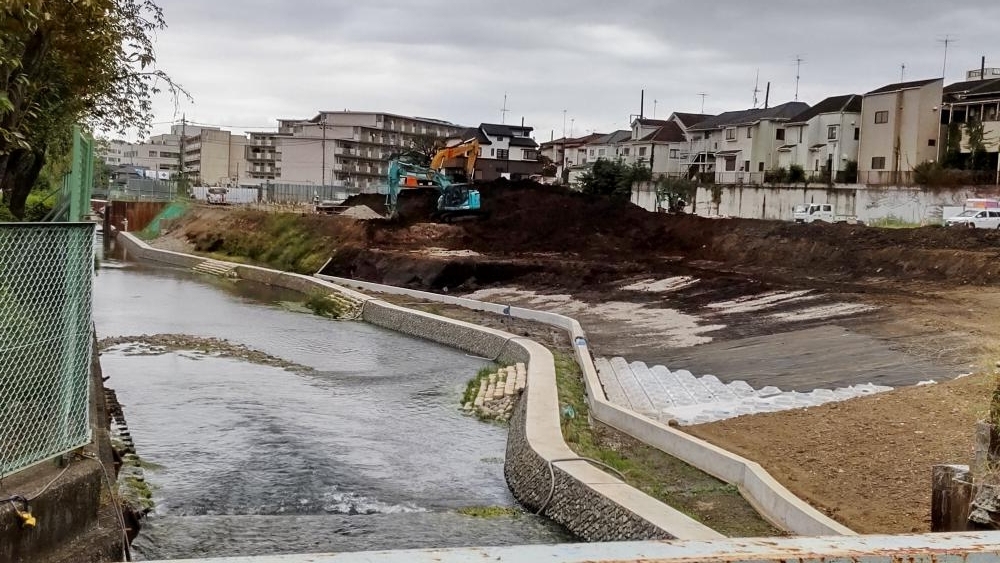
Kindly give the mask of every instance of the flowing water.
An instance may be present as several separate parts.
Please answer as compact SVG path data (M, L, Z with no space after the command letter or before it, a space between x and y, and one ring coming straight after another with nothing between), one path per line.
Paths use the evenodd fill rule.
M287 303L302 301L301 295L264 286L109 260L103 263L95 282L95 321L99 337L167 333L224 338L315 369L304 373L184 351L141 356L120 348L103 353L102 364L109 385L117 391L157 503L134 547L139 559L563 542L571 539L561 527L529 514L483 519L463 515L455 510L471 506L516 507L502 475L506 430L461 415L457 407L466 381L487 362L451 349L361 323L330 321L296 310Z

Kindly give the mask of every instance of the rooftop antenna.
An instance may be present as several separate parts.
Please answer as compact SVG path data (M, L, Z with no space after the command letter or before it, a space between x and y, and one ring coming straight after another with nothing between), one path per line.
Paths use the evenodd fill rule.
M656 119L656 115L658 100L654 99L653 115L653 119Z
M947 57L949 45L958 41L950 37L950 34L946 34L943 39L936 40L938 43L942 43L944 46L944 53L942 71L942 77L946 77L947 61Z
M905 78L906 64L902 62L901 67L901 72L900 83L905 82Z
M709 95L707 94L708 93L703 92L696 94L701 97L701 114L704 114L705 102L705 98Z
M804 61L800 55L796 55L796 74L795 91L795 95L794 100L798 102L799 91L800 73L801 65Z
M758 104L758 95L761 91L759 88L759 67L756 72L755 84L753 92L753 108L756 108Z
M562 136L565 141L566 138L566 131L567 133L566 127L567 111L565 108L563 111L563 127Z
M507 107L508 94L505 91L504 96L504 101L503 106L501 110L501 123L505 125L506 114L510 111Z

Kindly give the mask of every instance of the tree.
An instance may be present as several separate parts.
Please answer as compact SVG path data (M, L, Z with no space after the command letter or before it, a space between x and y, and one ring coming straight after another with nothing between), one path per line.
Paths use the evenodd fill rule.
M684 178L662 177L657 182L656 190L658 206L662 202L666 203L666 209L671 213L681 213L684 209L694 198L697 192L698 183Z
M558 169L557 165L547 156L539 153L538 158L538 162L542 165L541 174L544 177L554 177L557 175Z
M598 159L589 170L584 173L580 178L584 193L591 195L604 196L623 199L630 199L632 191L632 187L634 183L650 181L652 176L650 169L642 164L626 165L619 161L613 161L605 159Z
M986 169L986 138L983 121L971 116L965 125L966 133L968 137L967 145L969 150L968 165L968 169L973 170L982 170Z
M410 153L422 155L423 158L415 159L425 161L429 164L437 152L445 147L445 139L434 135L426 134L417 134L411 142Z
M161 9L151 0L79 0L75 1L9 0L0 9L0 172L0 186L4 201L16 217L23 217L25 202L50 153L55 154L75 123L124 134L130 128L138 129L141 136L147 133L152 116L152 97L165 85L176 97L189 94L156 67L151 34L165 27Z

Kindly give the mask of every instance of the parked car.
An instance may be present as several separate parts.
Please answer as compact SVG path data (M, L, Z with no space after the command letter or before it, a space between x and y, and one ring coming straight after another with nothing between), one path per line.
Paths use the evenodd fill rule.
M212 187L207 190L207 203L212 204L226 204L226 194L228 193L228 189L219 187Z
M946 220L945 225L949 227L980 228L981 229L1000 229L1000 209L969 209L956 216L951 217Z

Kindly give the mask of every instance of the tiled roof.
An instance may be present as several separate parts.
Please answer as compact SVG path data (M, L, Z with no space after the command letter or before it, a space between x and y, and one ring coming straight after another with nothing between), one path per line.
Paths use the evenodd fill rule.
M681 121L684 127L689 128L706 120L715 116L708 114L689 113L675 112L674 115L677 119Z
M769 108L761 108L726 112L714 117L705 120L688 129L692 131L701 131L712 130L730 126L749 124L765 119L786 120L807 110L810 106L803 102L788 102L783 104Z
M674 121L668 121L654 132L641 139L640 142L685 142L686 138L683 130Z
M459 136L463 142L476 138L481 145L490 145L492 144L488 137L484 134L480 128L467 128L459 133Z
M536 148L540 145L533 139L528 137L522 137L516 136L511 138L509 144L510 146L525 147L529 147Z
M1000 78L995 79L979 80L961 82L952 84L944 88L944 95L947 101L957 101L969 98L974 98L987 96L992 97L1000 97Z
M521 131L526 131L530 133L534 129L531 127L523 127L514 125L498 124L482 123L480 127L486 134L496 136L515 136L514 130Z
M936 78L890 84L866 93L865 96L870 95L886 93L909 89L918 88L942 79Z
M641 118L634 121L640 125L649 126L660 126L664 125L669 121L665 120L661 120L645 118Z
M860 113L863 97L855 94L845 95L829 97L803 112L789 119L791 123L804 123L818 115L828 113Z
M619 130L612 133L604 135L593 140L586 144L593 145L598 145L615 144L627 141L631 139L631 130Z

